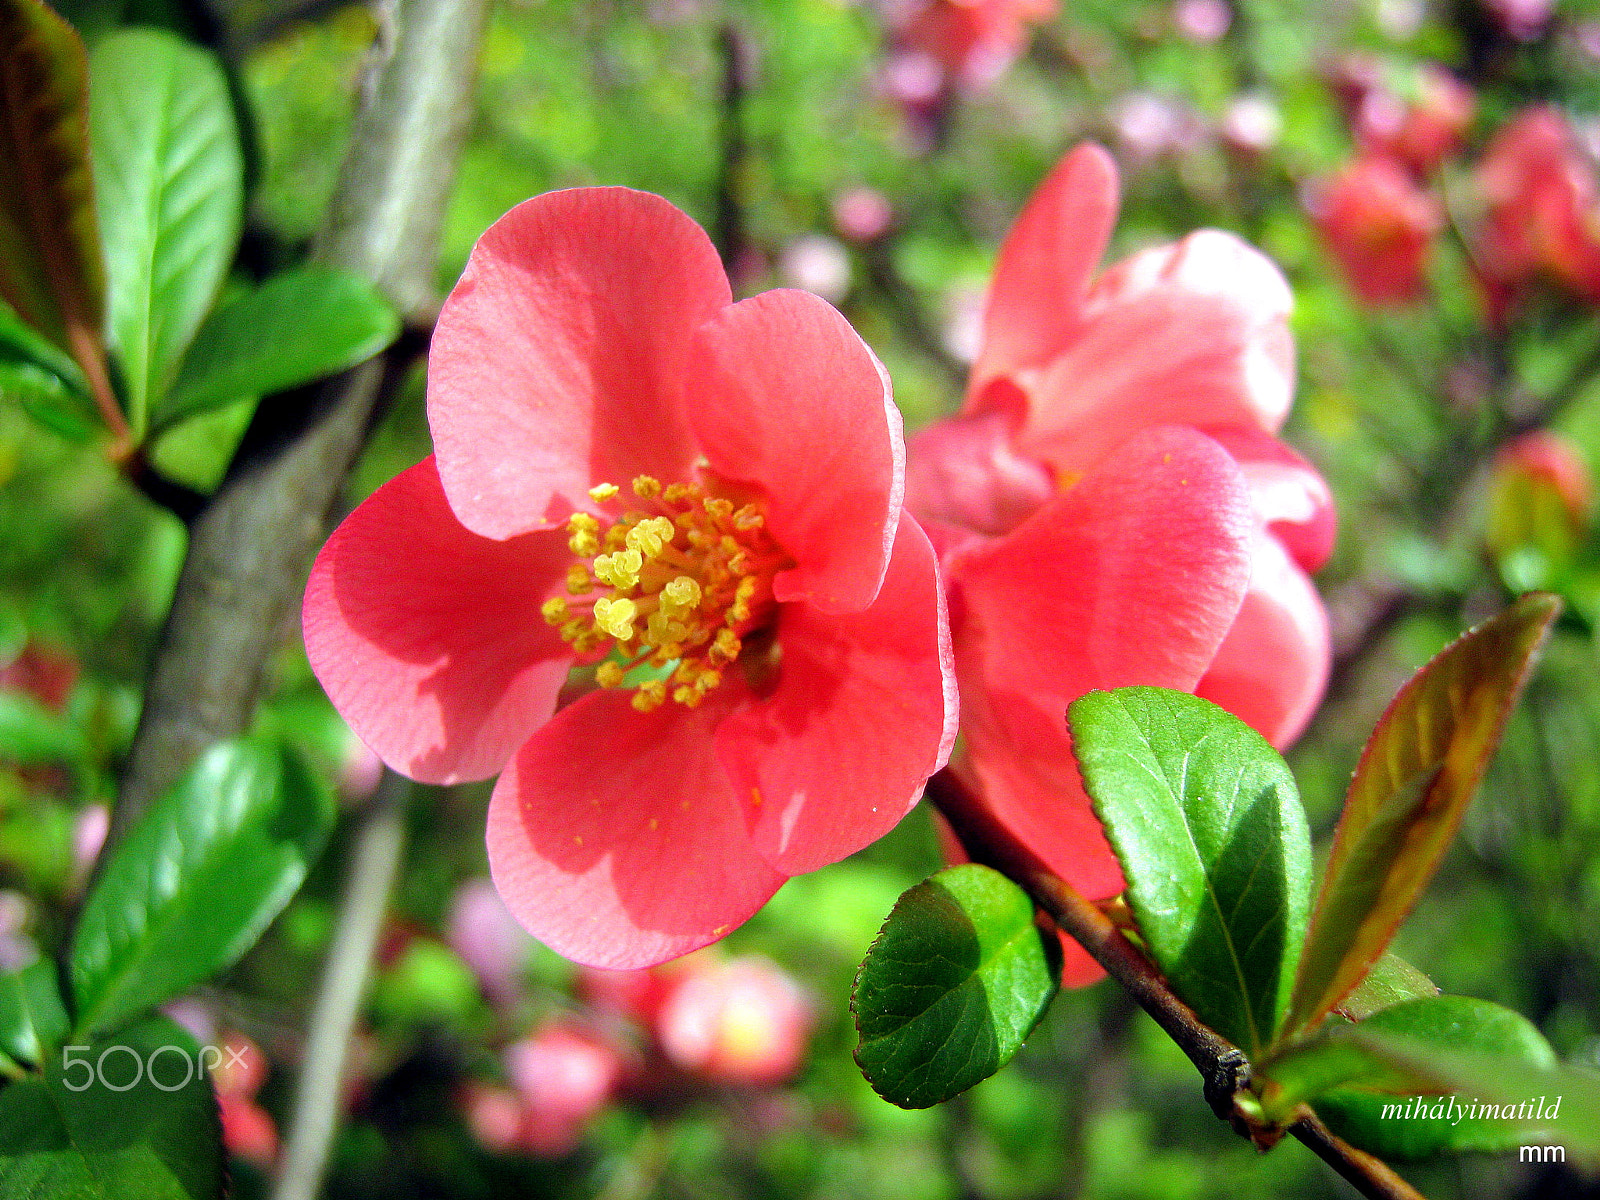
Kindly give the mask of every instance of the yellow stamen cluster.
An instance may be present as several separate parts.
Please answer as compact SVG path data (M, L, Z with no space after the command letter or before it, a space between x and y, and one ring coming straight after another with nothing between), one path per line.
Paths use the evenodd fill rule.
M631 704L648 712L670 699L693 709L722 681L724 669L738 660L746 635L769 619L775 606L771 581L778 571L793 565L766 531L762 508L708 493L701 484L676 483L664 488L657 479L642 475L632 481L632 493L648 511L628 511L608 524L588 513L573 514L568 523L569 547L579 560L567 572L567 596L554 596L542 605L542 615L581 656L614 651L595 671L601 687L623 687L627 673L637 667L672 668L669 675L637 685ZM588 493L599 504L609 503L621 493L615 484L599 484Z

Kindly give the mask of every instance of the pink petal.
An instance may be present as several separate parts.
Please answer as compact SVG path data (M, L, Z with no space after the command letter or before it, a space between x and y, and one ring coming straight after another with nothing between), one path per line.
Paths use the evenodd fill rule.
M640 472L668 481L685 479L695 453L683 413L686 355L691 333L732 298L716 252L703 232L689 217L658 196L619 188L551 192L519 204L484 233L439 317L429 357L428 411L443 483L460 521L484 536L502 538L546 526L589 504L587 489L596 482L626 484Z
M804 604L784 608L779 635L782 657L780 681L773 695L729 718L717 732L717 750L739 797L748 800L754 845L774 867L791 876L840 860L888 832L911 809L927 777L944 764L956 733L957 707L944 604L931 544L915 521L903 515L892 560L876 602L863 612L834 616Z
M1235 618L1249 579L1249 549L1255 524L1240 471L1220 445L1194 430L1163 426L1138 435L1090 475L1008 535L952 558L949 568L969 617L984 630L988 656L982 686L1006 686L1024 694L1054 697L1064 712L1066 702L1088 690L1138 684L1190 689L1201 677Z
M1251 585L1238 617L1206 675L1196 689L1196 694L1217 703L1247 722L1277 747L1285 747L1298 737L1314 713L1325 688L1331 657L1329 625L1325 608L1309 580L1270 533L1261 532L1253 548Z
M1063 988L1076 989L1090 985L1105 977L1105 970L1077 941L1067 934L1061 933L1059 937L1062 948L1063 962L1061 983Z
M1053 496L1056 490L1053 474L1039 461L1017 455L1011 447L1012 422L1005 413L993 411L940 419L907 439L906 506L920 521L932 520L990 535L1005 534Z
M1033 195L1002 244L990 290L984 325L983 348L972 371L968 406L978 399L992 379L1043 364L1062 350L1075 326L1091 277L1105 251L1119 203L1116 166L1105 150L1094 144L1082 144L1064 157Z
M962 724L965 753L959 770L995 817L1052 870L1091 900L1117 895L1126 887L1121 870L1083 788L1067 731L1065 702L1046 697L1025 695L992 687L984 689L963 687ZM958 650L958 672L963 680L972 679L967 647Z
M742 809L713 751L713 730L745 693L730 679L696 711L669 703L646 715L631 708L629 693L599 691L562 710L521 749L502 775L491 798L486 836L493 881L515 916L535 937L567 958L591 966L628 970L660 963L717 940L754 913L785 880L752 847Z
M549 718L571 661L570 649L540 615L541 600L561 588L570 555L562 532L536 533L501 542L483 538L461 527L446 501L432 457L386 483L341 524L319 554L311 573L303 608L304 637L310 663L335 706L366 744L395 770L424 782L446 783L487 777L500 769L529 734Z
M713 470L727 478L759 484L768 494L768 528L800 565L777 576L774 590L779 601L804 600L832 612L857 612L872 602L888 562L902 498L904 455L900 415L893 402L887 373L845 319L818 297L802 291L774 290L733 305L699 330L688 370L696 391L688 413L701 447Z
M1237 427L1205 430L1228 449L1242 469L1258 519L1281 542L1304 571L1316 572L1331 555L1336 533L1336 514L1330 488L1315 468L1285 443L1258 430Z
M1281 274L1269 260L1229 235L1203 230L1177 244L1134 255L1105 276L1091 293L1078 334L1033 385L1026 424L1018 440L1021 451L1044 458L1062 472L1081 472L1137 430L1153 424L1178 423L1209 427L1245 426L1271 432L1280 426L1293 399L1293 343L1286 324L1291 298Z

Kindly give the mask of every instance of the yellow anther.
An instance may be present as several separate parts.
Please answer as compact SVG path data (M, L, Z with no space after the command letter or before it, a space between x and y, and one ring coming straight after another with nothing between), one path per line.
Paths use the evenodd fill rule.
M631 703L634 708L641 712L649 712L659 707L666 700L666 683L660 680L652 680L641 684L634 694Z
M735 661L742 647L742 642L732 630L725 627L719 631L707 653L707 659L717 666L724 666Z
M626 673L620 664L609 660L600 664L596 672L597 683L603 688L615 688L622 685Z
M580 557L590 557L599 551L599 541L598 537L599 523L595 517L586 513L574 513L568 520L569 540L569 548Z
M635 495L643 499L648 499L658 496L662 490L662 486L658 480L648 475L638 475L632 482L632 489Z
M735 576L744 576L749 574L752 569L750 557L747 551L740 549L727 560L727 570Z
M733 515L733 523L736 529L746 532L759 528L764 524L764 515L755 504L747 504L736 511Z
M721 497L706 497L702 502L705 512L714 518L725 520L733 514L733 505L731 501Z
M568 570L566 584L567 591L574 595L583 595L592 589L594 581L587 568L582 563L573 563Z
M615 551L625 547L627 527L625 523L611 526L606 532L604 540L604 545L607 550Z
M644 558L637 549L626 549L597 557L594 563L594 572L597 578L614 588L625 589L637 585Z
M559 633L563 640L575 644L579 638L589 631L590 627L582 618L573 618L566 621L559 629Z
M665 584L660 591L660 603L662 612L675 617L697 609L702 599L703 593L700 584L692 577L680 575Z
M668 485L662 496L663 500L670 504L679 504L694 498L699 494L699 488L695 485L679 482Z
M711 668L704 668L699 673L695 686L703 692L715 689L722 681L722 672Z
M675 527L670 519L663 517L646 518L627 532L626 541L628 547L642 554L645 559L653 559L659 556L665 546L670 543L675 534Z
M592 500L598 503L603 503L613 498L618 494L619 488L613 483L601 483L589 488L588 493Z
M651 643L659 647L681 643L690 631L687 625L659 609L648 617L646 628L648 639Z
M634 635L633 623L637 615L637 605L631 600L624 598L611 599L601 598L594 603L594 623L606 633L620 641L629 641Z
M570 614L569 606L565 598L557 596L548 599L541 605L541 613L547 624L559 626L567 620Z
M685 687L678 687L671 693L674 701L690 709L696 708L704 700L705 692L697 688Z

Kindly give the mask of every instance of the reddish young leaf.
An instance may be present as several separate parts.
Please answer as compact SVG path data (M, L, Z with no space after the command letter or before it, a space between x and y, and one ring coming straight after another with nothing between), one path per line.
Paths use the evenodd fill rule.
M1500 739L1503 728L1561 603L1555 596L1533 593L1469 632L1441 652L1401 689L1369 740L1353 778L1302 957L1285 1036L1312 1025L1343 1000L1372 967L1434 873Z
M24 320L82 361L88 345L97 347L104 292L104 277L88 155L86 54L74 29L38 0L0 0L0 203L0 295Z

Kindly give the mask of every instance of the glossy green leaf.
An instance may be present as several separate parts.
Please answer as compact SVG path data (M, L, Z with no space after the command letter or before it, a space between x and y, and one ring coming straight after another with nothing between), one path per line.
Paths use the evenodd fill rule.
M1583 1135L1571 1127L1583 1106L1582 1095L1563 1096L1563 1089L1583 1089L1584 1079L1559 1063L1548 1043L1533 1025L1517 1013L1483 1000L1456 996L1438 996L1399 1003L1356 1025L1337 1023L1257 1067L1258 1082L1264 1085L1263 1106L1269 1117L1283 1118L1307 1100L1336 1133L1362 1148L1386 1158L1419 1159L1443 1153L1501 1153L1532 1142L1574 1141L1573 1153L1583 1149Z
M1061 963L1059 940L1036 925L1032 901L1017 885L989 868L969 864L945 870L907 891L897 903L859 970L851 1003L860 1037L855 1057L868 1081L882 1097L904 1108L923 1108L946 1100L994 1074L1016 1054L1058 990Z
M241 220L243 167L239 139L223 75L212 56L163 31L127 29L106 37L91 56L90 132L108 279L107 339L118 358L126 384L130 419L136 431L144 430L150 403L166 391L200 324L212 306L235 254Z
M46 427L74 440L86 440L96 429L99 422L82 373L75 361L22 321L9 306L0 303L0 404L15 403Z
M42 1064L67 1036L70 1023L61 998L55 965L50 960L39 960L19 970L0 977L0 1050L17 1062L36 1066Z
M0 1091L0 1196L73 1200L218 1200L225 1192L225 1167L217 1103L207 1073L198 1067L198 1048L192 1038L170 1021L160 1017L142 1023L111 1039L66 1048L49 1062L42 1079L23 1080Z
M1510 713L1561 604L1556 597L1536 594L1525 597L1500 615L1476 627L1441 652L1402 688L1369 739L1351 784L1312 921L1291 1008L1290 1029L1308 1028L1340 1002L1376 961L1434 873L1497 746Z
M1419 969L1392 952L1385 952L1356 987L1348 994L1335 1011L1350 1021L1362 1021L1377 1013L1402 1002L1439 995L1439 988Z
M1309 910L1311 864L1309 830L1293 779L1282 759L1259 734L1219 707L1188 694L1148 686L1082 695L1068 710L1073 741L1085 785L1127 881L1127 900L1149 953L1173 989L1208 1024L1252 1055L1270 1043L1285 1010Z
M88 151L85 50L76 32L47 6L37 0L0 0L0 129L0 296L30 325L63 350L70 350L69 324L92 336L99 333L105 286Z
M169 394L155 405L151 424L157 431L196 414L237 400L279 391L344 370L385 349L401 331L398 314L367 280L351 273L313 265L279 274L260 288L223 302L201 327Z
M1438 1084L1430 1069L1416 1074L1369 1050L1370 1035L1388 1033L1416 1039L1440 1049L1487 1051L1521 1063L1545 1066L1555 1063L1555 1055L1537 1029L1518 1013L1483 1000L1458 996L1435 996L1412 1000L1388 1007L1359 1023L1334 1022L1314 1035L1258 1063L1257 1074L1265 1082L1264 1107L1269 1116L1279 1117L1335 1088L1361 1087L1394 1094L1434 1090Z
M1500 1117L1485 1116L1484 1109L1449 1112L1433 1118L1432 1143L1425 1126L1408 1137L1385 1124L1380 1103L1375 1120L1369 1106L1351 1111L1346 1092L1330 1093L1316 1102L1316 1107L1335 1127L1364 1140L1363 1147L1391 1157L1418 1157L1438 1152L1503 1152L1522 1145L1560 1146L1566 1159L1600 1167L1600 1072L1551 1062L1530 1044L1525 1055L1474 1048L1443 1047L1433 1040L1375 1028L1358 1027L1352 1034L1370 1055L1387 1063L1392 1071L1430 1080L1436 1092L1454 1094L1460 1103L1500 1106ZM1455 1123L1464 1128L1470 1122L1483 1127L1453 1132L1444 1127Z
M295 755L276 744L247 740L220 744L205 754L176 787L159 801L117 847L85 905L72 944L70 966L79 1035L113 1028L235 962L293 895L323 847L333 819L332 800Z
M96 425L74 395L58 377L33 364L0 361L0 404L16 404L31 417L54 432L73 441L85 441L93 435Z

